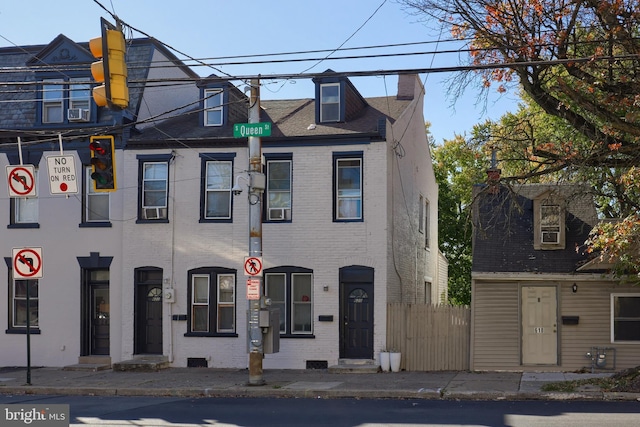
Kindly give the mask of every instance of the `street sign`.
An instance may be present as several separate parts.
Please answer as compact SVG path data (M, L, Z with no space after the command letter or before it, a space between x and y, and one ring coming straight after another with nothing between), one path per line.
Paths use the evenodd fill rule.
M60 156L51 156L47 157L47 161L50 189L50 194L63 194L78 193L77 179L75 165L75 159L73 155L64 155Z
M256 279L251 278L247 279L247 299L250 300L259 300L260 298L260 279Z
M35 167L32 165L21 165L19 166L7 166L6 168L8 181L9 193L10 197L36 197L35 172Z
M234 138L255 137L266 137L271 135L271 131L272 123L268 122L262 122L258 123L244 123L234 124Z
M249 276L262 276L262 258L258 257L246 257L245 259L244 268L245 274Z
M43 277L42 270L42 248L13 248L13 274L15 279L34 279Z

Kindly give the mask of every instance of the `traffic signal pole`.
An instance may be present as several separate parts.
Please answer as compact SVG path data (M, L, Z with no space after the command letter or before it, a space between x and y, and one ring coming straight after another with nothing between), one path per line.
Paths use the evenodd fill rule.
M262 199L264 188L264 176L262 169L261 138L256 136L248 136L249 158L249 257L262 257ZM249 299L249 385L264 385L263 372L263 364L264 352L262 328L260 326L260 319L261 299ZM258 79L251 79L249 114L249 123L260 123L260 83ZM263 294L263 278L261 276L253 278L259 280L259 290L261 297Z

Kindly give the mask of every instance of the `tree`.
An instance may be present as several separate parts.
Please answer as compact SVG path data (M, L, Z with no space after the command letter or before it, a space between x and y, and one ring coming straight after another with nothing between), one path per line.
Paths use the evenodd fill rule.
M432 141L431 148L432 158L436 180L439 187L438 225L439 229L439 246L449 262L449 278L448 287L449 303L456 305L469 305L471 300L471 280L472 248L471 243L472 231L470 211L472 199L472 185L484 180L483 174L486 167L483 154L478 147L472 145L462 136L457 135L451 140L445 140L442 145L435 145Z
M505 91L510 84L517 82L526 95L548 115L562 119L581 134L589 143L583 146L572 145L572 141L556 141L555 149L542 149L534 144L549 142L532 140L531 152L548 161L547 170L554 171L577 165L582 166L630 167L638 163L640 147L640 40L637 36L640 28L640 0L399 0L415 13L435 17L440 24L449 26L454 36L469 41L468 65L475 67L475 71L460 74L456 84L465 87L474 75L480 77L484 91L497 82L499 92Z

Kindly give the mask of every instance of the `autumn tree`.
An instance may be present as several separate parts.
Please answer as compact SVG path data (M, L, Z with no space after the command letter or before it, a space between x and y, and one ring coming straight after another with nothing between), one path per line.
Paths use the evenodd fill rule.
M512 175L511 179L544 180L551 176L555 179L591 183L603 216L626 218L623 222L632 231L639 221L640 200L634 168L640 161L640 0L398 0L412 13L429 17L440 26L448 26L452 34L469 45L465 64L470 71L459 73L452 83L456 86L450 93L462 93L471 82L480 82L481 95L494 88L500 92L518 89L530 102L534 114L527 116L515 114L504 118L499 126L491 127L484 136L485 142L502 148L502 166L508 160L523 166L520 174ZM615 242L624 226L612 232L610 227L602 227L602 235L610 234ZM595 237L590 242L593 250L604 250ZM500 127L510 121L509 126Z

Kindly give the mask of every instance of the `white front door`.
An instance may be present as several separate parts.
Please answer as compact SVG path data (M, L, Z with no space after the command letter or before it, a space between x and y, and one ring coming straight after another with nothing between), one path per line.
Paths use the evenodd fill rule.
M556 365L558 360L557 349L557 288L553 286L524 286L522 290L522 364L527 365Z

